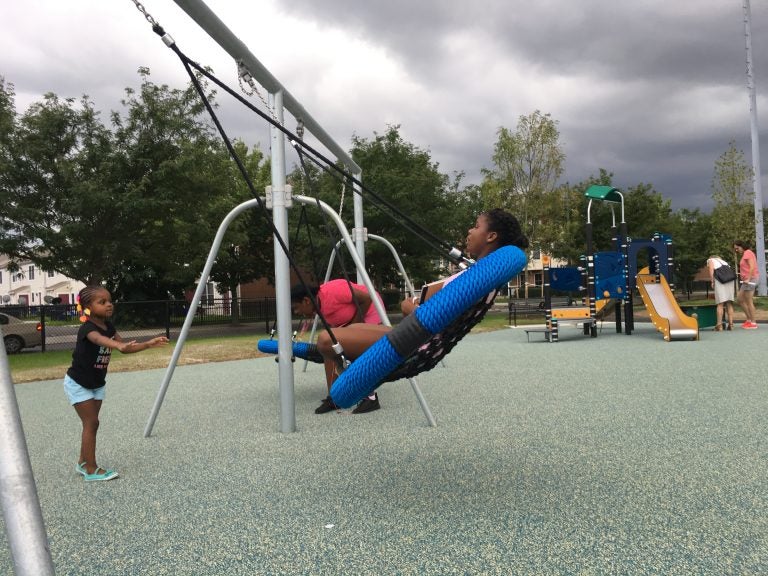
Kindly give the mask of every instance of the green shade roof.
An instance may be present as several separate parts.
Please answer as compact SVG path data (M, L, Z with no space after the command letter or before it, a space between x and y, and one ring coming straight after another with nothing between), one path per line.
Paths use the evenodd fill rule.
M622 199L618 189L608 186L591 185L585 192L585 196L593 199L611 202L621 203Z

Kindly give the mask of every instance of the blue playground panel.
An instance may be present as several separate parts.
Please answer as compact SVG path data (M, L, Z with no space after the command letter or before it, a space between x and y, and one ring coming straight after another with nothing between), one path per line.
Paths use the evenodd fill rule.
M595 254L594 258L595 272L595 295L597 299L603 299L608 298L622 300L626 298L626 278L624 272L624 258L622 254L618 252L600 252Z
M576 292L582 290L583 276L582 272L577 267L561 267L550 269L550 289L569 292Z

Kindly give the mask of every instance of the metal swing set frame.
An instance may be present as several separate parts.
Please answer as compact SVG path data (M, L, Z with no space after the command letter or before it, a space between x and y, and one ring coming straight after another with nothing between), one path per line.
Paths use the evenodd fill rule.
M353 183L354 228L350 234L337 213L329 206L312 198L293 194L286 182L285 133L273 125L270 127L271 184L266 191L265 204L271 209L275 230L284 240L289 237L288 212L294 201L304 204L315 204L333 220L357 268L357 282L364 285L371 294L375 291L365 268L365 243L369 238L363 222L363 207L359 184L363 171L343 149L250 51L201 0L174 0L180 7L249 74L268 92L268 105L275 120L282 125L286 110L342 163L357 182ZM288 257L276 239L274 244L276 307L278 350L277 358L280 406L279 428L282 433L296 432L292 327L292 314L290 298L290 269ZM144 437L150 437L190 327L205 281L208 277L226 229L235 217L245 210L259 206L260 201L255 199L245 202L233 209L222 222L210 251L189 311L144 431ZM437 425L415 379L409 378L410 383L422 410L430 426ZM391 325L382 304L374 298L373 303L385 324ZM407 286L411 284L396 253L395 258Z

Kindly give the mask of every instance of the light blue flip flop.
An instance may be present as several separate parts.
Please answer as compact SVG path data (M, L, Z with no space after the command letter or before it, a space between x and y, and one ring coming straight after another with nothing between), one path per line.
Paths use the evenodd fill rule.
M85 462L81 462L83 463L77 463L75 468L77 472L84 476L87 474L87 473L84 467Z

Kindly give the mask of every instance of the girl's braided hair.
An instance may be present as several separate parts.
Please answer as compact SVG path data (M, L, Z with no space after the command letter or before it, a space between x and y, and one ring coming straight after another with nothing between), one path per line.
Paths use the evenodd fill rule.
M501 208L495 208L481 213L486 217L489 230L497 233L500 246L513 245L523 250L529 247L529 243L527 238L523 233L521 227L516 217Z
M99 285L89 285L80 290L78 294L78 301L81 306L85 307L89 305L95 296L97 292L106 290L103 286Z

